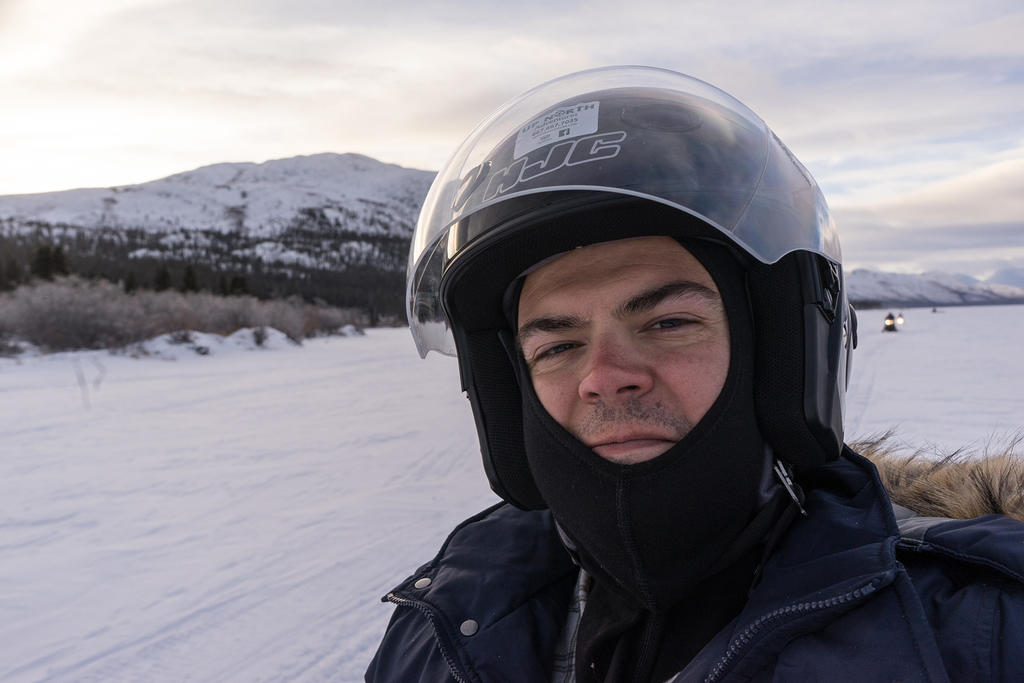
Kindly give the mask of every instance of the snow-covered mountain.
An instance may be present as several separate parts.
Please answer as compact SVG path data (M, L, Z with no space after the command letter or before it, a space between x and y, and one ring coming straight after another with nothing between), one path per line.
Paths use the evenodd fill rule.
M337 223L356 233L410 237L419 208L435 173L408 169L355 154L319 154L255 163L220 163L141 184L97 189L82 189L40 194L0 196L0 218L23 223L39 222L85 228L139 229L152 232L171 232L179 229L241 233L273 239L310 212L320 212L329 224Z
M246 281L245 290L260 296L300 296L368 310L372 320L378 314L400 320L404 310L402 290L408 247L420 207L435 173L386 164L357 154L321 154L256 163L222 163L136 185L0 197L0 250L24 272L39 245L61 246L74 272L148 285L157 282L162 269L179 281L186 267L197 273L200 288L225 291L226 283Z
M921 274L905 274L884 272L867 269L856 269L846 274L849 298L856 304L886 306L939 305L962 305L1024 302L1024 289L1008 285L984 283L968 276L936 272L929 272Z

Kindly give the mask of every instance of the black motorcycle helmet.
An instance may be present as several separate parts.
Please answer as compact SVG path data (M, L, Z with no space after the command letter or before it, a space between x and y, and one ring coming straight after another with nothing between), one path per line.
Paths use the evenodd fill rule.
M514 337L502 301L512 282L537 263L578 246L616 239L658 234L716 242L730 248L745 267L755 332L755 401L759 425L767 443L799 472L837 458L842 447L844 399L855 337L855 317L845 295L839 243L825 200L811 176L759 117L734 98L703 82L675 72L645 67L609 67L568 75L540 86L506 104L478 125L437 176L425 200L411 246L407 285L407 312L420 355L435 350L458 357L462 384L472 404L486 472L494 492L522 508L544 507L525 461L519 391L513 366Z

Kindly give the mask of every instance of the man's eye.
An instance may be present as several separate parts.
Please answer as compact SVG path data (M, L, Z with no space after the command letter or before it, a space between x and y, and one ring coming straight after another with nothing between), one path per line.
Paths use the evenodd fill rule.
M680 318L669 318L656 321L652 326L658 329L671 329L681 327L690 324L692 321Z
M539 350L535 355L536 360L557 355L576 347L576 345L572 343L566 342L553 345L549 347Z

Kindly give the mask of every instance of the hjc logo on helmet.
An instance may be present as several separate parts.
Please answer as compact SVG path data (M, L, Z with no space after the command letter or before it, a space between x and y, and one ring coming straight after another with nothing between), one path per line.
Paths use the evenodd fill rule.
M619 155L622 143L628 135L624 130L603 133L598 133L555 143L544 153L536 155L527 154L501 169L489 174L491 161L476 167L465 176L460 184L462 189L453 206L457 211L470 197L489 177L489 183L480 201L485 202L510 191L522 183L564 168L613 158Z
M487 202L499 194L508 192L520 184L566 167L579 165L616 157L621 151L620 143L624 141L627 136L626 132L620 130L606 133L597 133L570 140L564 140L551 146L543 158L532 160L529 154L517 159L504 168L497 171L492 175L482 199Z

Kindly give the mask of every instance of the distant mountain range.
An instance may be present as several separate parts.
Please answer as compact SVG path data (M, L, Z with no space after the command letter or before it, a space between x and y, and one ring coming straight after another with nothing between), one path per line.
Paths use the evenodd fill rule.
M969 276L936 272L928 272L921 274L902 274L863 269L856 269L846 274L849 299L860 307L963 305L1012 303L1024 303L1024 288L988 282L982 282Z
M74 271L120 281L129 276L143 286L152 281L157 268L168 267L179 272L191 265L205 289L224 288L225 277L245 276L250 292L266 296L300 295L340 305L357 306L396 319L403 315L403 280L408 248L417 215L435 173L398 167L356 154L319 154L258 163L222 163L136 185L25 195L0 196L0 254L26 268L38 244L61 244ZM981 282L964 276L935 273L908 275L856 269L846 275L851 299L860 305L897 306L1024 302L1024 270L997 273L999 284Z

